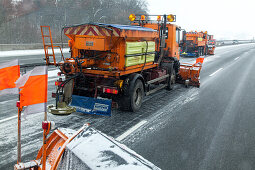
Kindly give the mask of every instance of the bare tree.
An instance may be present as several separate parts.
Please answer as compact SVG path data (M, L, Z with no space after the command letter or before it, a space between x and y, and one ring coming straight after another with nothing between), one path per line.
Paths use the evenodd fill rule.
M53 38L54 42L60 42L60 34L61 28L66 25L78 24L92 22L98 22L120 24L129 24L128 16L132 13L147 14L147 4L146 0L71 0L22 0L13 5L13 0L2 0L0 8L0 32L1 34L0 41L7 43L34 43L41 42L40 31L40 25L50 25L54 36Z

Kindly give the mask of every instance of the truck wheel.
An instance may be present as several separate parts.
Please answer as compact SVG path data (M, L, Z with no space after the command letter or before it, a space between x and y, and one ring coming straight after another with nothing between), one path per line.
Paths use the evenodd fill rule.
M130 90L130 94L126 96L124 94L123 96L120 100L120 109L124 111L130 111L135 112L139 110L142 104L142 103L144 96L144 89L143 84L141 80L137 79L133 87L135 88L131 89Z
M178 73L180 68L180 63L178 59L176 58L174 58L174 64L173 68L175 71L175 73Z
M199 57L200 55L200 47L198 47L197 52L194 53L196 53L196 57Z

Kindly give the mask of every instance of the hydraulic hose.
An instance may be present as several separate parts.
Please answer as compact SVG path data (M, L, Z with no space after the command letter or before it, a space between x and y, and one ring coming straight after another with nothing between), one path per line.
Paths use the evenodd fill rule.
M76 74L73 76L62 82L58 87L56 93L56 110L57 108L57 104L59 100L59 92L61 88L64 88L65 84L66 84L71 80L81 75L81 73L77 73L79 74Z

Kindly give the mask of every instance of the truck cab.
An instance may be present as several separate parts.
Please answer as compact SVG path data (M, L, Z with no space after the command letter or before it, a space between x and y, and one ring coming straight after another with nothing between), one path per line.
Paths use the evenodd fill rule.
M167 22L165 25L165 45L164 50L166 51L166 55L169 57L174 57L179 60L180 54L180 41L181 27L171 23L172 22ZM133 22L132 25L136 25L153 29L158 31L159 32L159 36L156 41L156 50L159 51L160 51L160 40L163 35L163 29L164 29L160 18L165 16L160 16L157 16L157 21L148 19L142 20L137 21L139 22ZM175 21L173 18L173 22Z

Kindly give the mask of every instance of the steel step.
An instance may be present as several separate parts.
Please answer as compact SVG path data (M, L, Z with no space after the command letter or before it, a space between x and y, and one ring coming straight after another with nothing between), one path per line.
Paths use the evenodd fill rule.
M145 84L151 84L164 79L170 76L169 75L168 73L167 75L165 75L161 77L159 77L155 79L149 81Z
M156 88L149 91L144 94L149 95L153 93L166 87L167 87L167 84L163 84L161 85L160 85Z

